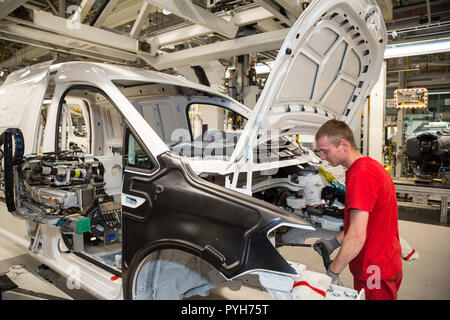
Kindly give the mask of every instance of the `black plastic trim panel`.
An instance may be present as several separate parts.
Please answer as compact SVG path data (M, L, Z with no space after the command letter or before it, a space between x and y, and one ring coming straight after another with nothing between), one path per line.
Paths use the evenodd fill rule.
M123 192L140 197L145 193L149 203L134 209L123 206L122 230L123 234L123 262L124 292L127 297L133 276L142 260L153 252L164 249L180 249L198 256L209 263L229 279L251 270L262 269L291 274L295 274L294 270L273 246L267 237L269 231L282 223L309 225L305 220L263 201L213 184L198 177L190 168L186 160L169 152L159 155L160 170L151 177L124 172ZM143 219L136 219L137 215Z

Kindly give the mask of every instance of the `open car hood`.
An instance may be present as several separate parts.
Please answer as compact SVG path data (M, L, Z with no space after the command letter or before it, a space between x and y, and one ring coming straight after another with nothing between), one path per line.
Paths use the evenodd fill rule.
M382 65L386 41L386 30L381 12L374 0L316 0L311 3L292 27L280 50L261 96L256 105L229 161L229 165L248 154L256 145L279 136L297 134L309 134L314 135L320 126L329 119L336 118L350 124L353 118L360 115L363 103L377 79Z

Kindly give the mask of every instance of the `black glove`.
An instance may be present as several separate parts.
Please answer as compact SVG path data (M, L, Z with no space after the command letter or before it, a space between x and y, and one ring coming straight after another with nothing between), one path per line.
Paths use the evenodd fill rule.
M314 250L320 254L322 257L322 254L317 244L320 243L322 243L327 251L329 256L330 255L331 255L333 251L341 245L341 244L337 239L336 237L332 239L320 239L315 242L313 246Z
M332 271L330 267L329 267L326 273L328 276L332 278L332 282L331 283L335 285L342 286L342 284L339 278L339 273L334 273L336 272Z

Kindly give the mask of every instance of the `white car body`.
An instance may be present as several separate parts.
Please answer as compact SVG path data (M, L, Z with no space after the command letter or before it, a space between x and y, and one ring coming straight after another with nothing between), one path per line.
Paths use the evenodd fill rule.
M257 164L253 158L253 150L270 140L301 134L314 135L319 126L328 119L337 118L353 125L358 121L362 106L380 71L386 40L386 32L382 16L373 0L315 0L306 10L291 29L280 51L265 88L254 109L250 110L241 104L204 86L182 79L156 72L106 64L75 62L55 64L51 62L29 67L12 73L0 89L0 133L9 128L18 128L22 131L25 144L25 155L55 152L58 141L58 132L61 108L67 93L94 87L109 99L126 121L136 139L140 140L155 161L156 168L147 173L124 168L123 175L117 176L105 172L106 190L120 199L124 211L140 207L146 199L124 191L124 175L140 175L140 179L152 179L165 164L157 162L171 152L168 144L124 93L134 91L123 83L158 84L162 88L182 88L203 93L196 103L217 101L220 106L232 111L248 120L232 153L225 157L189 157L185 159L195 174L201 177L213 176L222 177L226 188L239 199L249 199L254 192L253 173L301 165L310 162L314 156L306 154ZM15 218L0 204L0 232L26 247L30 247L32 255L53 269L71 279L75 273L83 288L101 299L142 298L180 298L195 294L205 294L214 286L237 286L257 275L259 280L246 283L269 291L273 297L282 299L313 298L315 293L295 293L292 289L294 282L301 280L315 281L328 292L326 298L332 299L331 291L341 292L340 298L361 299L364 295L345 288L330 285L331 278L321 278L322 274L306 272L306 265L290 264L296 273L288 273L257 266L233 274L231 278L209 265L208 270L216 273L206 281L185 269L192 261L203 266L202 256L181 254L177 258L186 277L186 290L189 294L173 296L166 292L155 296L146 290L140 292L139 285L145 283L152 267L147 256L135 264L130 282L132 294L124 294L122 279L92 261L71 253L63 253L61 247L61 230L56 225L61 216L37 224L25 211L15 213L20 219ZM108 150L94 151L94 145L106 149L121 146L122 138L100 137L101 131L96 128L95 113L87 118L91 125L86 131L93 144L81 137L69 136L67 142L72 142L98 157L109 170L123 162ZM272 231L282 226L288 226L310 235L316 229L305 221L297 220L288 213L285 221L267 229L266 237L271 237ZM45 131L39 126L44 96L49 91L49 83L55 86L46 116ZM188 292L201 282L204 291ZM79 97L74 94L66 103L76 102ZM239 183L239 174L245 174L245 183ZM151 283L156 292L159 287L156 281ZM183 102L183 95L178 95L175 101ZM262 183L276 183L270 178Z

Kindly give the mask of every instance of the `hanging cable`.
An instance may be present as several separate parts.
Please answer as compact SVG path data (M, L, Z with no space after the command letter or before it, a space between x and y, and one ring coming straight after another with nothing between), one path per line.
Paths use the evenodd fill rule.
M232 77L226 80L225 81L225 85L229 84L227 83L229 82L235 78L237 74L238 70L238 66L236 63L235 70L235 71ZM231 57L228 63L226 69L225 67L225 72L226 74L226 70L227 70L232 58L234 57Z

